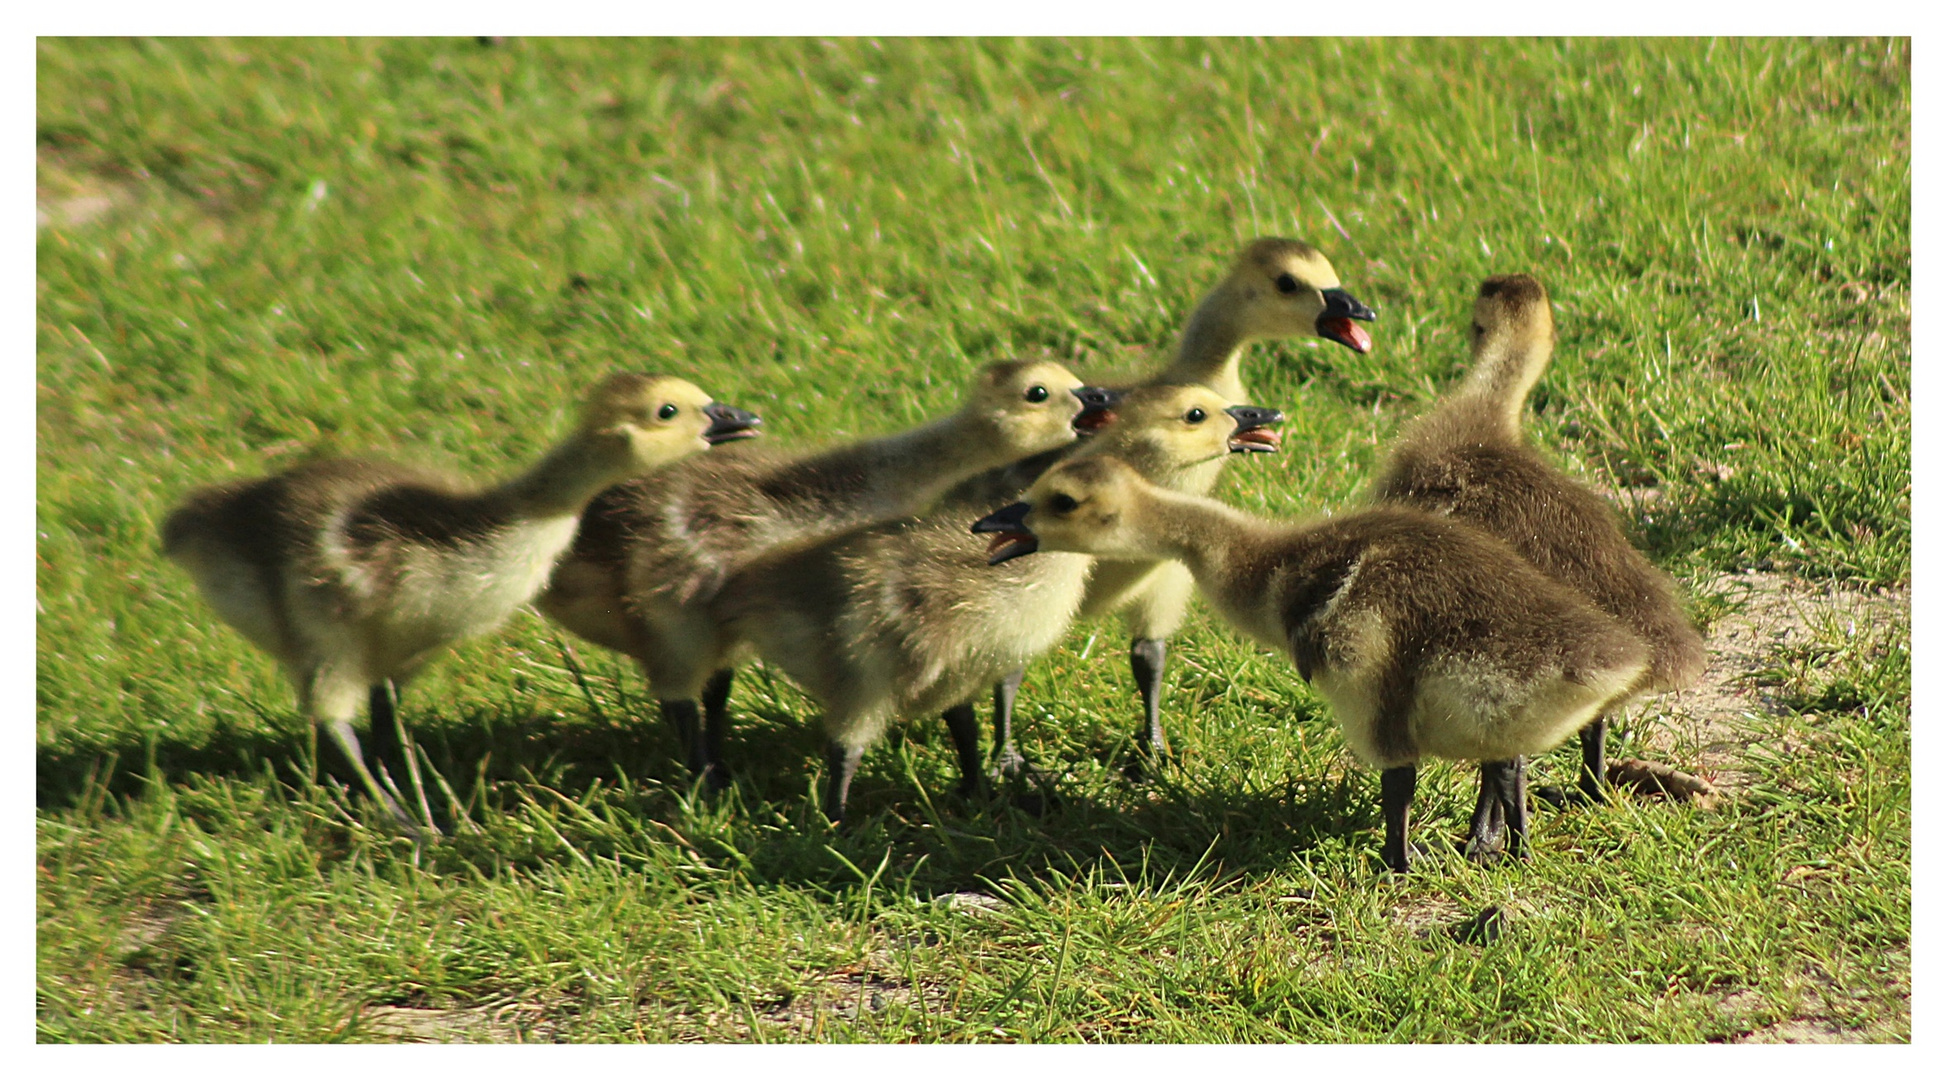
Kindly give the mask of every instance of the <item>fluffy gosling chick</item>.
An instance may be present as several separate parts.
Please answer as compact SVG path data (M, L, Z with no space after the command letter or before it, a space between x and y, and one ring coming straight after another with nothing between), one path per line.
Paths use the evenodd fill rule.
M1610 504L1547 462L1528 442L1520 422L1526 399L1551 357L1555 333L1547 292L1534 277L1518 274L1488 278L1480 287L1472 320L1472 367L1464 382L1413 424L1396 441L1370 495L1373 502L1409 505L1472 523L1499 537L1545 573L1568 585L1634 630L1650 647L1650 662L1636 692L1662 692L1688 685L1701 673L1706 657L1703 640L1684 613L1673 578L1650 563L1628 540ZM1585 798L1598 798L1605 771L1606 714L1595 717L1580 733L1583 762L1579 788Z
M686 743L691 770L721 787L729 778L721 758L732 660L706 607L726 574L753 554L781 544L803 543L865 524L921 511L960 480L1018 459L1066 446L1103 417L1108 395L1088 387L1056 362L1014 360L989 364L976 376L959 411L907 431L795 456L750 453L716 454L688 461L606 490L585 511L581 532L536 604L545 614L583 638L633 656L642 669L665 716Z
M586 398L579 428L527 472L494 487L475 491L441 474L370 459L316 460L269 477L194 490L167 518L162 526L162 551L191 574L205 599L249 640L275 657L296 688L302 711L327 732L368 791L404 823L413 823L391 789L369 770L351 723L362 698L372 701L375 741L405 737L393 714L388 685L403 682L450 642L492 629L539 590L574 535L582 509L603 487L729 440L755 435L756 415L716 403L693 384L674 377L613 374Z
M728 637L752 645L767 664L780 668L822 705L829 766L824 808L834 821L842 820L850 784L864 752L895 717L943 712L958 754L964 795L978 789L981 761L970 698L1001 675L1021 668L1057 643L1072 621L1085 587L1090 559L1064 555L998 569L989 568L982 543L965 532L968 508L954 504L928 515L854 530L817 544L766 553L727 580L712 609ZM1229 453L1276 449L1277 439L1267 428L1283 418L1275 410L1232 405L1207 387L1146 387L1129 392L1116 407L1117 419L1075 453L1118 453L1158 482L1176 484Z
M975 531L994 533L993 558L1001 563L1038 551L1130 558L1175 559L1185 564L1214 608L1242 632L1293 658L1300 674L1328 701L1354 754L1382 772L1386 865L1398 872L1409 866L1408 815L1421 756L1498 762L1548 750L1629 691L1648 665L1648 648L1627 628L1478 528L1409 508L1385 507L1298 525L1258 519L1206 498L1161 490L1112 457L1098 456L1057 465L1030 489L1024 500L976 522ZM1527 837L1524 793L1501 786L1483 791L1482 806L1499 807L1508 828L1507 852L1519 854ZM1475 831L1487 825L1477 808Z

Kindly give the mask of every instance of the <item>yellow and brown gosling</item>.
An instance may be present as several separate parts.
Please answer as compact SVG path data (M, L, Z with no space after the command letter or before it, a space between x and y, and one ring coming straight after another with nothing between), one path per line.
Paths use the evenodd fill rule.
M1548 575L1568 585L1634 630L1650 647L1650 662L1635 692L1661 692L1686 686L1701 674L1706 655L1702 639L1683 611L1675 582L1640 553L1625 535L1615 510L1597 494L1546 462L1527 440L1520 421L1527 397L1551 358L1556 333L1546 291L1534 277L1518 274L1489 278L1481 285L1473 312L1471 369L1464 382L1413 424L1398 438L1371 492L1372 502L1413 506L1474 524L1500 538ZM1586 799L1598 797L1606 770L1604 747L1607 715L1597 715L1581 733L1583 764L1579 790Z
M1003 563L1037 551L1125 558L1175 559L1188 566L1202 592L1232 626L1293 659L1300 673L1328 701L1353 753L1382 772L1386 865L1398 872L1409 865L1408 813L1422 756L1501 762L1548 750L1631 690L1648 665L1648 649L1629 629L1532 565L1499 540L1469 524L1406 507L1385 507L1296 525L1252 517L1211 499L1159 489L1112 457L1098 456L1057 465L1030 489L1024 500L978 521L974 530L994 534L993 557ZM1486 771L1467 849L1477 860L1524 852L1527 824L1520 774Z
M842 820L851 781L865 750L894 718L942 712L958 753L964 795L977 790L982 769L971 698L983 687L1055 646L1072 621L1085 587L1090 559L1067 555L996 568L989 567L983 543L965 533L965 521L980 510L954 504L926 516L861 528L815 544L776 551L755 559L729 578L711 609L727 639L750 644L767 664L780 668L822 705L829 771L824 805L833 821ZM1131 460L1156 481L1174 485L1230 453L1276 449L1276 435L1267 428L1282 418L1275 410L1233 405L1206 387L1146 387L1129 392L1115 407L1116 420L1075 452L1081 456L1110 452Z
M579 537L536 603L545 614L583 638L630 655L640 664L665 717L685 741L691 769L720 787L728 778L721 759L732 661L706 608L724 577L743 561L776 545L805 543L855 527L924 510L951 486L981 471L1069 445L1102 418L1109 396L1084 385L1058 363L1014 360L989 364L976 376L959 411L910 430L816 452L791 455L752 453L717 454L685 462L605 491L587 508Z
M1263 236L1248 243L1238 253L1224 278L1199 301L1176 342L1169 365L1139 385L1203 385L1235 404L1251 400L1240 370L1245 350L1255 341L1318 336L1363 354L1371 349L1371 338L1357 322L1375 319L1374 311L1345 290L1327 257L1310 245L1295 239ZM1160 715L1167 638L1181 627L1193 589L1188 573L1178 563L1098 559L1081 609L1082 618L1118 613L1131 639L1129 660L1143 710L1136 744L1152 757L1167 753L1167 742ZM1017 671L995 687L995 754L1002 772L1017 772L1025 763L1011 741L1011 714L1020 676ZM1215 485L1222 463L1219 458L1173 487L1189 493L1208 494ZM1017 497L1024 484L988 494L987 508Z
M449 643L493 628L537 593L573 537L583 508L602 489L629 476L654 469L722 442L754 435L757 416L720 404L681 378L617 373L589 392L577 430L526 473L483 491L434 472L368 459L320 459L268 477L194 490L167 518L162 527L162 552L190 572L205 599L249 640L275 657L296 688L302 711L327 732L367 790L405 824L412 825L389 774L370 770L351 725L361 699L370 699L375 743L394 743L414 775L409 741L394 712L392 691ZM417 807L429 828L432 820L421 788Z

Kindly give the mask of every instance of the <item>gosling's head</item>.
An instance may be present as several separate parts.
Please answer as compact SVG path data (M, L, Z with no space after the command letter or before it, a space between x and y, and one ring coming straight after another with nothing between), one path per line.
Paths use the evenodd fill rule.
M596 385L586 397L580 427L585 436L625 457L634 471L652 469L727 441L755 437L760 420L755 414L712 401L709 395L689 381L671 376L615 373Z
M989 549L990 566L1038 551L1063 551L1114 557L1137 558L1156 555L1137 524L1137 503L1156 492L1131 465L1115 457L1098 455L1065 461L1047 471L1018 501L973 523L973 533L993 534Z
M1316 248L1295 239L1264 237L1250 242L1241 250L1220 290L1235 307L1240 329L1246 339L1317 336L1331 340L1362 354L1371 350L1371 336L1354 322L1375 320L1375 312L1343 289L1330 262Z
M1115 420L1085 453L1116 456L1134 464L1155 478L1235 453L1270 452L1279 449L1279 436L1272 426L1282 421L1283 415L1278 409L1231 404L1226 398L1205 386L1191 385L1149 385L1126 392L1114 406Z
M1555 332L1549 300L1545 289L1537 279L1526 274L1492 276L1482 282L1474 307L1471 329L1471 345L1476 356L1486 349L1528 346L1538 344L1553 345Z
M1097 389L1088 387L1058 363L1036 360L1008 360L988 364L975 379L966 408L986 425L997 448L1014 457L1023 457L1064 446L1096 426L1107 401Z

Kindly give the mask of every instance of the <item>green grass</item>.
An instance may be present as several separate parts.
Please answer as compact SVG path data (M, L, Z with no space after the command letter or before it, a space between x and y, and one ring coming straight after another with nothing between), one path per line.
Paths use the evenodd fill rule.
M471 1038L906 1040L1707 1040L1809 1015L1854 1039L1910 1037L1909 640L1905 621L1858 636L1832 625L1764 675L1790 713L1752 719L1754 785L1719 813L1640 803L1538 817L1532 865L1486 870L1449 858L1398 881L1376 865L1377 788L1289 667L1199 616L1172 651L1167 720L1181 763L1146 785L1121 777L1135 710L1118 628L1087 625L1030 673L1021 711L1027 752L1062 775L1050 814L951 801L952 757L937 719L912 721L868 755L842 835L814 809L819 740L802 696L757 668L737 684L734 794L696 802L633 669L584 644L578 682L547 625L531 614L462 649L408 689L407 714L478 831L418 850L307 777L310 742L285 683L154 552L158 519L192 485L286 465L316 451L377 451L485 475L513 470L564 430L575 394L612 367L674 371L763 416L779 446L894 429L948 410L977 363L1044 350L1087 372L1146 369L1240 241L1265 232L1310 238L1381 317L1365 358L1317 341L1258 347L1246 364L1255 399L1290 412L1283 455L1234 467L1222 493L1242 507L1289 516L1352 501L1387 437L1459 373L1472 288L1487 273L1533 271L1552 291L1562 338L1530 418L1537 440L1571 471L1634 497L1644 547L1683 578L1755 566L1862 584L1902 584L1910 573L1910 49L1905 41L506 41L39 41L37 169L44 205L108 207L84 221L62 210L37 240L37 1026L42 1041L375 1039L385 1004L500 1017ZM1472 800L1464 770L1431 766L1421 784L1427 834L1457 833ZM1492 904L1507 917L1498 942L1468 945L1449 930ZM965 890L1006 901L983 914L938 899ZM1537 763L1542 777L1570 775L1566 751Z

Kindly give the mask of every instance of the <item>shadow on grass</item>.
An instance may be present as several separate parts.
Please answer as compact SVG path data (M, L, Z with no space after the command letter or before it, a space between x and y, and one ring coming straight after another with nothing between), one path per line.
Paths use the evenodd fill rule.
M614 778L619 764L624 775L641 776L645 767L667 772L677 759L675 741L657 722L633 725L482 712L456 718L417 714L408 699L402 710L415 739L453 783L547 778L580 786L597 778ZM257 777L269 769L281 777L310 776L317 744L298 718L266 717L273 730L240 727L222 720L191 742L156 735L107 744L37 748L37 805L42 811L77 807L105 792L120 797L135 797L148 789L153 779L178 784L191 777ZM351 779L326 753L323 771L345 783ZM358 733L369 754L373 742L363 727Z
M1076 773L1099 769L1096 781L1074 775L1036 790L1052 796L1041 814L1021 809L1018 787L955 797L951 746L938 720L903 726L870 752L855 782L847 826L832 829L812 796L821 786L822 736L814 725L768 710L738 713L725 753L737 771L733 789L712 795L692 789L674 736L659 721L615 722L499 715L414 716L415 737L478 829L454 830L450 805L435 788L427 793L447 837L414 858L435 873L533 871L603 862L707 882L731 871L756 886L808 886L835 894L857 892L868 879L913 895L994 890L994 883L1094 876L1107 881L1210 880L1280 865L1320 843L1343 843L1376 825L1375 799L1360 775L1286 781L1275 790L1246 790L1172 767L1139 784L1121 779L1112 762L1122 745L1086 747ZM197 745L159 740L85 749L41 748L37 757L37 799L42 810L90 810L107 794L139 798L157 781L178 789L201 779L255 784L275 775L285 802L321 803L327 792L307 781L313 747L304 731L219 730ZM310 828L339 828L344 834L316 838L333 860L360 846L331 813L306 814ZM359 799L353 810L376 837L395 831L377 808ZM236 831L238 822L210 821L209 832Z
M1695 493L1652 515L1652 522L1631 521L1631 535L1650 558L1665 566L1693 559L1729 570L1745 565L1841 575L1876 584L1901 580L1909 573L1910 524L1897 510L1865 497L1818 495L1733 480ZM1779 537L1788 538L1781 549Z

